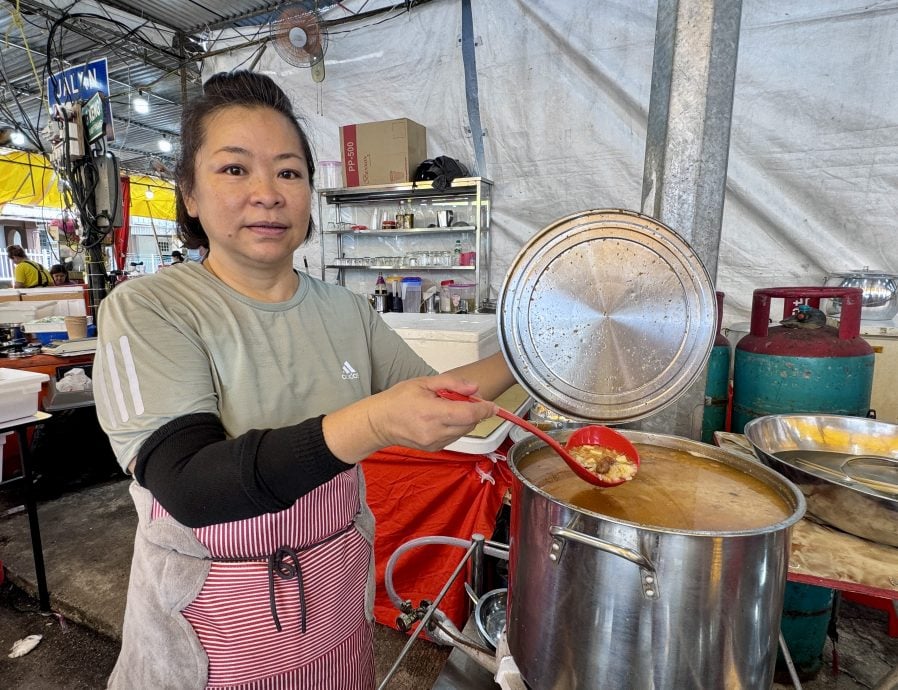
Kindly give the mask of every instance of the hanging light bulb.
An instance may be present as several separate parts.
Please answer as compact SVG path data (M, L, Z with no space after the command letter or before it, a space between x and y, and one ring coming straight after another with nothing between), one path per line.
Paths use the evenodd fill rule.
M172 145L165 135L157 142L159 150L164 153L168 153L172 151Z
M152 189L151 189L148 185L144 194L146 200L152 200L154 197L154 193Z
M133 99L131 104L134 111L139 114L148 114L150 110L149 100L145 96L143 90L138 90L138 96Z
M10 140L13 145L18 146L23 146L26 141L26 137L20 130L16 130L12 132Z

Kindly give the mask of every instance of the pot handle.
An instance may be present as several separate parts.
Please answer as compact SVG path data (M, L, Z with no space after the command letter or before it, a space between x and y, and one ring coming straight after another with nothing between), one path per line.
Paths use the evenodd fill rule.
M548 530L554 538L550 551L549 559L554 562L559 561L564 540L570 540L628 560L639 567L642 583L644 596L648 599L658 599L660 595L655 566L647 557L637 551L560 526L553 526Z

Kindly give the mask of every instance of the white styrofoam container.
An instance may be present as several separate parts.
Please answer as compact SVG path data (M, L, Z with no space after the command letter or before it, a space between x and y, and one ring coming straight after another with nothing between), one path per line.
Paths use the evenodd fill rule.
M385 322L420 356L431 366L441 373L486 357L499 351L496 314L471 314L467 315L396 313L391 312L382 315Z
M54 315L57 304L54 300L50 302L6 302L0 303L0 323L22 323Z
M0 426L14 420L32 416L37 412L39 395L43 382L49 380L49 376L43 373L12 369L0 368Z

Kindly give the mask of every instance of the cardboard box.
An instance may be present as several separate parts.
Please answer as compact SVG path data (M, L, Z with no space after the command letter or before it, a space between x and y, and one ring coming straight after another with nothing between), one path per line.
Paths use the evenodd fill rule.
M13 288L4 288L0 290L0 302L16 302L20 301L20 295L18 290Z
M353 187L410 181L420 163L427 159L426 138L426 127L406 118L394 120L347 125L340 128L342 158L343 182L345 187Z

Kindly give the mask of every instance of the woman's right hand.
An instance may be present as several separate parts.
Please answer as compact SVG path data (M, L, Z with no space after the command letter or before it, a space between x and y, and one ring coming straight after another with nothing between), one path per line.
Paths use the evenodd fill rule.
M388 446L397 445L428 451L440 450L471 431L479 422L494 415L497 409L495 404L487 401L474 403L449 401L437 396L436 390L447 389L466 395L476 395L479 386L451 374L442 374L437 376L412 379L400 383L387 390L326 416L323 422L324 437L332 452L343 461L349 463L358 462L374 452Z

